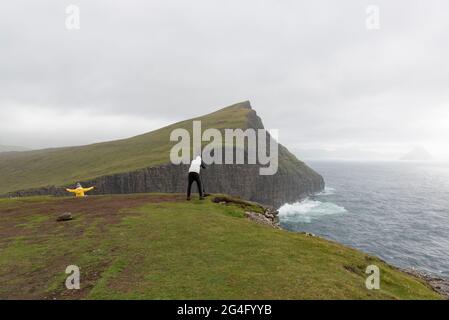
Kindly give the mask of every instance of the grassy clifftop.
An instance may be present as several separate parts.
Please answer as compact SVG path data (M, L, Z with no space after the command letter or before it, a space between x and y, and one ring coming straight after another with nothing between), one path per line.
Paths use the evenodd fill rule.
M209 200L185 202L183 195L145 194L96 196L83 199L43 197L0 200L0 294L0 298L38 298L147 299L382 299L437 299L441 297L419 280L403 273L375 258L338 244L317 238L259 225L244 218L244 210L234 205L215 204ZM381 290L368 290L365 286L365 268L373 263L381 269ZM65 290L66 266L75 264L81 270L81 290ZM56 223L57 214L65 211L73 212L74 220Z

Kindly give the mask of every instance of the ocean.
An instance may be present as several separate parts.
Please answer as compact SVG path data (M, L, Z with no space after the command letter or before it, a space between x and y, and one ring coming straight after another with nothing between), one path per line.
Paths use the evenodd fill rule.
M308 161L307 164L325 177L326 189L321 193L310 197L301 202L286 204L280 208L279 216L282 227L291 231L308 232L327 238L377 256L395 266L414 269L439 276L449 277L449 164L429 162L425 163L399 162Z

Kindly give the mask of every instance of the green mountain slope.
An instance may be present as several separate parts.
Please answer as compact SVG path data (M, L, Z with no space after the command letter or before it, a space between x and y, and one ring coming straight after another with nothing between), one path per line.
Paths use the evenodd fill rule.
M93 144L84 146L40 150L10 154L0 154L0 194L20 190L51 185L60 186L111 174L127 172L138 169L169 163L169 154L171 147L177 142L169 142L170 132L176 128L184 128L191 132L192 126L192 120L201 120L203 129L212 127L217 129L232 128L246 128L252 125L259 125L254 120L255 111L251 109L249 102L242 102L201 117L187 120L144 134L127 139Z

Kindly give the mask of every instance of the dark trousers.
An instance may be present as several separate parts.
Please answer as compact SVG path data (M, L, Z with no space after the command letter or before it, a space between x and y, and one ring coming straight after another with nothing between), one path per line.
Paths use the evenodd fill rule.
M191 189L193 182L196 182L200 196L201 197L203 197L203 189L200 177L198 173L194 172L189 172L188 179L187 197L190 197L191 193Z

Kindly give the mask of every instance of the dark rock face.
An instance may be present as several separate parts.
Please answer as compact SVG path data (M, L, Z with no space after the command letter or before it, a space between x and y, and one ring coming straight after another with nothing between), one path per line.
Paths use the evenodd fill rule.
M216 165L212 164L200 172L207 193L223 193L232 195L271 206L278 207L287 202L292 202L322 190L324 186L323 178L305 165L297 170L287 172L281 167L275 175L269 176L259 176L259 165ZM188 165L167 165L143 169L127 173L117 174L100 177L95 179L81 182L82 185L87 187L93 185L97 187L89 194L120 194L154 192L169 193L186 193ZM9 197L39 195L68 195L64 187L50 187L32 189L10 193ZM196 183L192 191L196 192Z
M245 212L246 217L250 220L255 222L256 223L269 226L270 227L277 229L281 229L278 223L275 222L273 218L269 217L268 217L264 214L253 212Z

